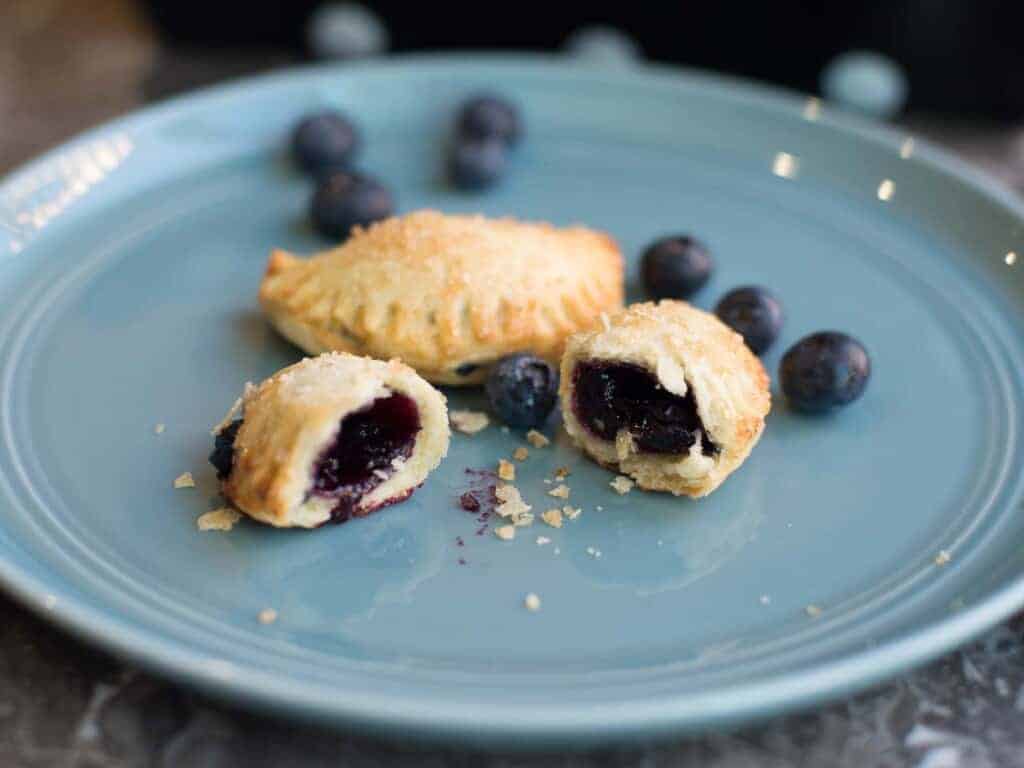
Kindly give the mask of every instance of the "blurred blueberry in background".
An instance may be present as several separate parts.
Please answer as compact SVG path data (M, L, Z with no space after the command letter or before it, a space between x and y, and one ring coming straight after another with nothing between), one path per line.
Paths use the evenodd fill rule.
M355 3L326 3L316 8L310 16L306 27L307 43L310 51L315 57L329 59L354 59L368 57L386 52L389 46L389 32L379 17L365 6Z
M902 67L889 57L870 51L848 51L833 58L823 70L821 76L821 91L827 99L841 106L883 119L892 117L901 111L907 101L908 87L907 77Z
M626 33L614 27L602 25L582 26L570 34L565 43L566 52L571 56L583 62L597 66L612 67L627 67L638 63L643 56L642 49L636 40Z

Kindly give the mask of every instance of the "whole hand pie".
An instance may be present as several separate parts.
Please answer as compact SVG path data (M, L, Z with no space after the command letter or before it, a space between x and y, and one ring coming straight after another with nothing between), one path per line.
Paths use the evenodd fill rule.
M741 337L714 316L678 301L636 304L610 318L603 329L576 334L569 339L562 363L560 396L566 429L572 438L596 461L631 476L643 488L696 497L709 495L744 461L761 435L770 405L769 378L757 357L747 348Z
M328 521L341 522L407 498L446 455L450 436L445 398L407 366L397 361L384 362L342 353L333 353L305 359L280 371L257 386L250 386L215 431L216 446L209 459L217 469L224 496L242 511L257 520L278 527L316 527Z
M260 290L260 301L274 326L287 338L310 354L336 349L383 359L400 358L432 382L446 384L477 384L485 380L489 364L512 352L528 351L557 364L569 334L595 326L601 314L622 307L622 258L614 241L606 234L580 227L558 228L547 224L420 211L358 229L342 246L305 260L281 251L272 252Z

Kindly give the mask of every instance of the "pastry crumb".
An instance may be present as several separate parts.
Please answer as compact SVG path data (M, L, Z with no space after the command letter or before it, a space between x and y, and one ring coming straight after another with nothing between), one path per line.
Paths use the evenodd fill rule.
M176 489L187 488L195 488L195 483L191 472L184 472L176 478L173 483L173 487Z
M602 512L604 508L600 505L598 505L594 508L599 512Z
M498 463L497 476L504 481L513 481L515 478L515 466L510 462L504 459L500 459Z
M554 478L559 481L563 480L571 474L570 469L566 466L557 467L554 473Z
M951 559L950 553L946 550L940 550L934 559L935 565L939 566L943 566L949 563Z
M555 547L554 550L553 549L555 555L560 555L561 550L557 547Z
M449 420L452 427L458 431L470 435L478 433L487 427L490 422L489 418L486 413L469 410L454 410L449 413Z
M551 541L551 539L545 536L538 536L536 539L536 544L539 546L543 546L549 544Z
M274 623L278 617L277 611L272 608L265 608L258 613L258 621L262 624L266 625Z
M515 527L512 525L504 525L496 528L495 531L495 535L500 539L507 541L514 539L515 535Z
M524 599L524 604L527 609L532 612L535 612L539 610L541 606L541 599L534 593L528 593Z
M495 510L499 516L510 519L514 523L521 517L529 513L532 507L524 502L518 489L512 485L502 485L495 489L495 495L498 501Z
M534 516L533 513L527 512L522 512L514 520L513 525L516 527L527 527L533 524L534 520Z
M620 495L624 495L630 492L633 488L635 484L634 481L627 477L620 475L610 482L610 486Z
M559 484L558 486L548 491L548 495L558 498L569 499L570 491L569 487L564 484Z
M818 606L814 604L809 604L811 605L806 606L805 611L808 616L812 618L816 618L820 616L823 610Z
M201 515L197 520L197 527L202 531L216 530L219 531L230 531L241 518L241 513L233 508L227 507L221 507Z
M519 461L523 461L528 458L529 454L529 450L524 446L518 446L513 452L513 458Z
M527 432L526 437L527 441L535 448L543 448L550 444L550 440L542 433L534 429L532 429Z
M544 484L549 485L550 485L554 482L549 478L544 478L543 480Z
M548 525L555 528L561 528L563 523L561 510L554 508L544 511L541 516L543 521Z
M596 559L600 558L602 555L602 551L592 546L588 546L585 551L590 556Z
M162 434L166 428L165 424L161 423L157 423L154 428L155 434Z
M762 605L766 605L770 604L771 600L770 596L766 594L760 596L759 600Z
M582 508L574 508L568 505L565 505L562 510L564 517L570 520L576 520L582 512Z

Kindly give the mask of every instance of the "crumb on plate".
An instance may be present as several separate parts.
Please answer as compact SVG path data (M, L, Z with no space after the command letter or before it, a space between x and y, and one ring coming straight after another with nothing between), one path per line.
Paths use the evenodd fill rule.
M805 611L808 616L812 618L816 618L820 616L823 610L818 606L814 604L809 604L811 605L806 606Z
M564 484L559 484L558 486L548 491L548 495L558 498L569 499L570 491L569 487Z
M195 483L191 472L184 472L176 478L173 483L173 487L176 489L187 488L195 488Z
M161 423L157 423L154 428L155 434L161 434L166 430L165 424Z
M449 413L449 418L451 426L458 431L470 435L475 434L486 428L489 424L489 418L486 413L477 411L467 410L454 410Z
M951 559L950 553L946 550L940 550L934 559L935 565L939 566L943 566L949 563Z
M501 517L510 519L514 524L523 516L530 512L532 507L524 502L518 489L512 485L501 485L495 489L495 495L498 501L495 510Z
M532 612L535 612L539 610L541 606L541 602L539 596L534 593L528 593L524 599L524 604L527 609Z
M497 473L498 477L502 480L507 481L513 481L515 478L515 466L510 462L504 459L499 459Z
M197 520L197 527L202 531L216 530L219 531L230 531L241 518L241 513L233 508L227 507L222 507L208 512L200 516Z
M536 544L539 546L543 546L549 544L551 541L551 539L545 536L538 536L536 539Z
M568 505L563 507L562 512L565 517L570 520L574 520L578 518L582 512L582 508L574 508Z
M277 611L272 608L265 608L259 612L258 617L259 622L266 625L274 623L278 617Z
M500 539L507 541L512 540L515 536L515 527L512 525L504 525L496 528L495 531L495 535Z
M555 469L554 475L555 479L560 481L563 480L571 474L570 469L566 466L562 466Z
M615 478L610 482L610 486L620 495L624 495L630 492L633 488L635 484L634 481L627 477L620 475Z
M542 520L548 525L555 528L561 528L563 524L562 513L559 509L553 508L542 513Z
M529 450L524 446L518 446L513 452L513 458L519 461L523 461L528 458L529 454Z
M526 434L527 441L534 447L539 449L545 447L550 444L550 440L542 433L534 429L530 429Z

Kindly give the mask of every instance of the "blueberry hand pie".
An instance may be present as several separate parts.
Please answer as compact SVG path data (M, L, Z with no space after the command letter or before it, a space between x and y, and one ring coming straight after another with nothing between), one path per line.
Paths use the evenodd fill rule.
M770 405L769 379L763 367L737 334L715 317L681 301L636 304L610 318L603 329L578 333L569 339L562 363L560 396L566 429L572 438L596 461L632 477L643 488L699 498L712 492L744 461L760 437Z
M260 521L278 527L316 527L328 521L342 522L407 498L445 456L450 438L445 398L407 366L397 361L384 362L342 353L332 353L306 359L280 371L257 386L250 386L214 432L216 443L210 460L217 469L225 497L243 512Z
M597 325L601 313L617 310L622 304L622 259L615 242L605 234L581 227L557 228L547 224L420 211L358 229L342 246L305 260L278 250L272 253L260 290L260 301L274 326L287 338L310 354L338 350L384 359L400 358L430 381L443 384L480 384L486 377L488 365L512 352L531 352L557 365L568 335Z

